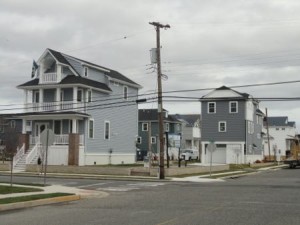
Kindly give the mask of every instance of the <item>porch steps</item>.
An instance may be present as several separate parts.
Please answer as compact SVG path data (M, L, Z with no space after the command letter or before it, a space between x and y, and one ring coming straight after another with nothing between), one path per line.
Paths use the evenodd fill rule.
M16 164L13 169L14 172L21 172L26 170L26 160L27 156L31 151L34 146L31 146L29 149ZM37 155L32 161L31 163L30 161L30 164L36 162L37 162Z

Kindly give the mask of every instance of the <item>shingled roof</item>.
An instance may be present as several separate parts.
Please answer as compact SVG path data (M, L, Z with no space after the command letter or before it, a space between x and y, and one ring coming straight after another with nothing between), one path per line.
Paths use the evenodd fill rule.
M89 62L72 56L56 51L48 48L49 51L59 62L70 66L76 71L76 69L69 63L68 58L71 59L79 61L84 64L90 65L96 67L101 68L106 71L104 73L108 76L114 79L115 79L129 83L134 85L141 86L130 79L123 75L117 71L101 66L94 63ZM80 71L77 71L78 74L80 74Z
M293 127L295 126L295 122L291 121L291 122L288 121L288 117L286 116L283 116L279 117L270 117L266 118L268 119L268 126L282 126L287 127L285 126Z
M157 109L139 109L139 121L158 121L158 114ZM174 117L175 116L169 115L168 116L166 119L164 116L163 120L166 122L181 122ZM162 110L165 112L167 112L167 110Z
M73 75L68 75L70 76L67 76L63 79L57 84L79 84L89 86L94 88L101 89L107 91L112 91L106 84L81 77ZM39 85L39 78L37 78L32 80L18 86L18 87L23 88L21 87L26 87ZM47 85L46 83L45 86Z

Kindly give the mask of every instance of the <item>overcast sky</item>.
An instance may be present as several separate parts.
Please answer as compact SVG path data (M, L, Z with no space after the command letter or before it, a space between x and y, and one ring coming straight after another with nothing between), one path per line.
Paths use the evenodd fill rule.
M300 0L225 0L150 0L55 0L47 1L25 0L0 0L0 74L1 78L0 101L2 108L8 108L7 104L23 104L23 92L14 88L18 85L30 80L32 63L33 59L37 60L47 47L118 71L143 86L139 93L149 93L156 89L156 74L151 70L149 50L156 46L155 28L148 23L154 21L171 25L170 29L161 31L162 71L169 78L163 82L163 91L169 91L187 89L216 88L223 85L230 86L300 80L300 12ZM291 84L242 88L234 90L248 93L257 98L274 97L300 97L299 88L300 82ZM300 127L300 102L266 102L262 101L259 106L263 112L267 106L269 116L288 116L290 121L296 121ZM164 108L173 113L200 113L200 103L173 102L164 104ZM208 93L208 91L179 93L175 95L200 97ZM140 107L155 108L155 104L147 104Z

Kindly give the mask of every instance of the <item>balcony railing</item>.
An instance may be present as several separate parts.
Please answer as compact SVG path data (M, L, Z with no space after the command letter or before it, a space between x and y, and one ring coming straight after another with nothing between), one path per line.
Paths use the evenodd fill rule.
M42 74L40 79L40 83L44 84L51 83L56 83L58 82L58 78L57 73L46 73Z
M86 110L85 106L84 108L84 103L80 102L67 101L64 101L60 102L53 102L33 103L27 103L25 106L25 111L28 112L59 112L68 111L85 112Z

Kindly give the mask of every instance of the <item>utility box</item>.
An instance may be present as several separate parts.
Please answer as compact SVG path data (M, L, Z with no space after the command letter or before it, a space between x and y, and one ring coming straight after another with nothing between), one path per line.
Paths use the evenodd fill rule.
M157 63L157 48L152 48L150 51L151 64L153 64Z

